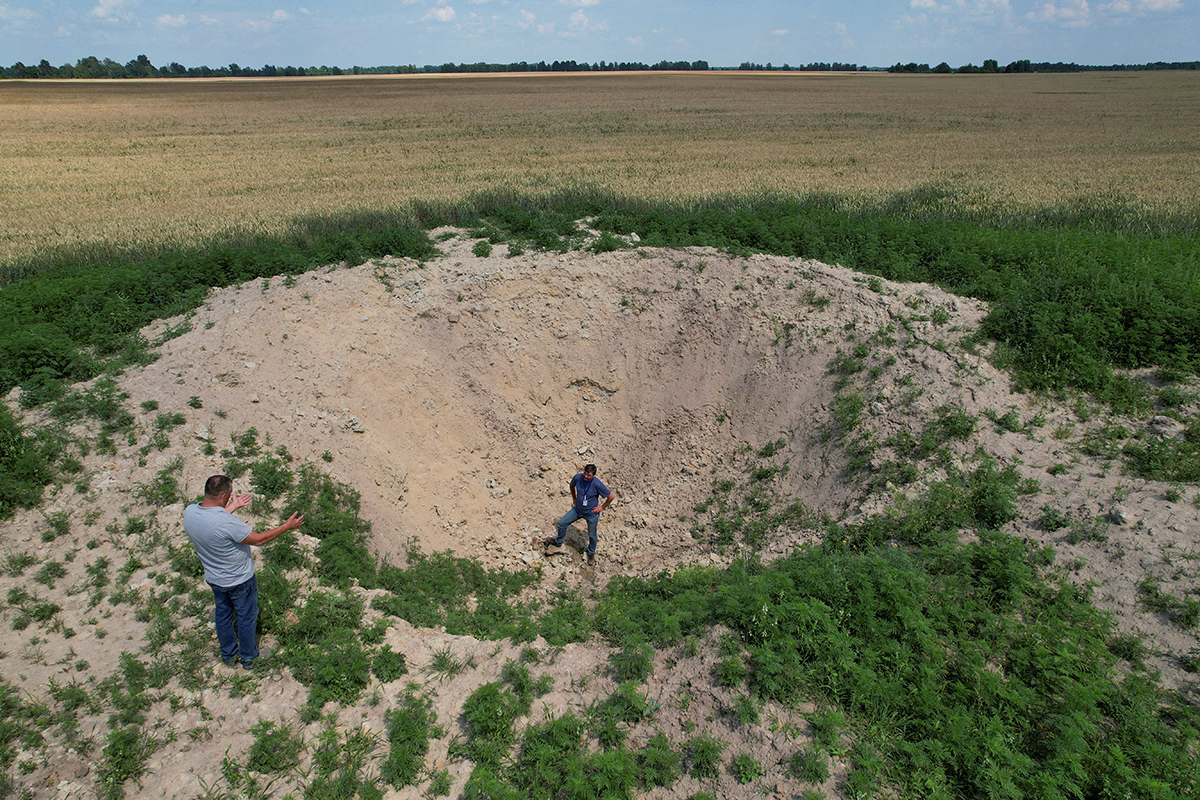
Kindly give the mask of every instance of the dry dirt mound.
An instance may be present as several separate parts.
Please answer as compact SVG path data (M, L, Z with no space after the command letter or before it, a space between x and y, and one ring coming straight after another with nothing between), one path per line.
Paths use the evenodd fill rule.
M1039 482L1039 492L1021 499L1023 521L1046 503L1084 519L1115 514L1105 541L1074 544L1027 521L1011 523L1012 531L1055 546L1080 580L1100 583L1099 601L1118 614L1123 628L1152 636L1153 660L1169 685L1195 691L1178 658L1197 642L1165 618L1136 608L1137 584L1150 573L1165 591L1195 583L1199 528L1194 505L1163 500L1167 487L1126 478L1114 467L1070 447L1092 425L1073 410L1012 392L1009 379L968 342L986 308L929 286L894 284L819 263L769 256L735 257L704 249L508 255L503 247L480 259L460 232L446 230L442 257L427 263L389 258L218 290L187 321L191 329L162 345L159 360L120 379L132 410L148 399L187 416L187 427L163 451L124 447L118 455L85 458L92 491L84 497L66 487L49 497L44 513L65 513L77 536L42 543L43 516L25 512L0 528L3 549L57 560L95 534L97 553L118 553L137 544L119 526L145 508L133 491L178 458L186 496L198 495L205 477L224 470L225 459L203 452L207 438L222 446L249 428L360 491L379 554L396 559L414 543L425 551L451 550L497 568L544 564L544 585L602 585L616 574L652 574L687 562L727 563L738 553L700 547L687 521L718 479L738 474L744 454L781 439L789 469L773 478L774 491L799 498L812 513L845 520L894 503L895 487L870 485L867 471L848 473L837 399L853 393L862 401L861 428L878 443L904 431L920 433L939 408L956 407L973 416L1015 414L1019 426L982 423L960 456L980 448ZM250 698L206 689L192 707L153 709L164 729L182 733L221 720L208 739L182 736L157 751L144 787L127 786L130 796L193 797L217 780L223 752L244 750L257 719L294 719L304 690L288 675L277 675ZM120 650L137 651L146 626L132 618L96 616L68 587L84 578L81 565L67 560L68 575L49 593L80 636L29 643L29 632L0 629L5 677L34 698L81 660L103 675L115 670ZM478 666L449 683L432 685L439 719L452 729L466 695L495 676L517 649L399 624L386 637L417 672L443 647ZM581 565L582 533L573 533L566 555L547 558L530 543L546 535L569 504L566 481L587 461L621 497L601 518L597 567ZM580 708L612 689L595 676L608 652L596 643L568 647L546 666L558 689L543 701L554 708ZM664 701L656 724L678 742L687 715L665 699L710 682L704 656L661 652L651 688ZM769 784L789 785L778 762L795 750L804 726L795 710L767 709L782 721L778 729L732 726L726 737L770 766ZM86 756L57 744L43 766L15 779L38 797L67 797L93 790ZM366 705L341 712L342 724L382 729L384 708ZM767 547L774 554L819 537L818 531L796 526ZM167 507L155 517L164 536L181 543L180 507ZM731 697L704 695L689 714L728 715ZM729 778L715 790L725 798L753 792ZM186 321L176 318L148 329L150 339ZM131 585L153 587L153 564ZM447 758L445 740L435 744L430 763ZM449 762L458 788L469 766ZM103 733L103 715L93 716L94 734ZM907 488L916 493L932 473ZM19 579L2 577L6 592Z

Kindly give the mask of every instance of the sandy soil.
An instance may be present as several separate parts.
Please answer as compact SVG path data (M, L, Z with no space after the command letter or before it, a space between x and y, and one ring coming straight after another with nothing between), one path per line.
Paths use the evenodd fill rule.
M1194 486L1172 504L1167 485L1129 478L1117 464L1082 454L1076 446L1086 431L1112 421L1097 409L1014 393L1009 378L973 348L959 347L985 313L983 305L922 285L893 284L820 263L767 256L735 257L704 249L509 255L501 245L487 259L471 255L472 240L447 229L441 258L425 263L390 258L216 290L190 318L191 330L163 344L159 360L120 379L144 431L165 410L187 416L166 449L140 457L137 446L83 460L92 491L78 495L70 484L48 493L44 507L0 524L0 549L63 562L67 573L51 588L5 573L0 591L22 586L61 606L71 639L40 629L12 630L10 606L0 627L0 671L29 698L44 698L49 681L100 679L116 671L120 652L139 652L146 627L121 606L87 610L84 566L103 554L119 568L138 540L104 528L139 514L173 541L183 541L180 506L152 510L133 493L174 459L182 458L186 494L194 497L225 460L203 455L203 439L212 436L221 448L248 426L360 491L379 555L399 562L413 542L425 551L449 550L506 569L542 565L544 594L559 584L596 588L616 574L651 574L686 563L727 564L737 552L707 552L690 535L692 510L718 478L737 475L746 450L783 438L790 467L773 488L839 520L880 511L895 498L846 475L845 449L829 436L836 379L829 362L865 343L880 374L853 378L868 402L863 425L880 441L901 430L923 431L936 409L950 404L974 415L1015 410L1027 430L1006 433L984 417L962 456L980 448L1040 482L1039 493L1021 498L1021 517L1009 530L1054 548L1075 581L1095 583L1097 603L1114 614L1121 630L1146 635L1164 684L1197 696L1196 677L1183 671L1178 658L1197 646L1196 635L1137 604L1138 583L1150 575L1178 599L1196 590L1200 535ZM702 785L689 777L651 797L686 796L700 789L725 797L795 796L801 789L780 764L808 740L802 710L766 706L761 725L739 726L731 712L734 692L714 686L715 646L660 651L648 693L662 705L656 719L630 736L638 744L660 729L678 744L692 721L767 765L767 777L743 787L729 775ZM150 711L166 742L151 757L142 785L127 784L127 797L192 798L219 784L222 755L243 753L259 718L294 722L307 692L286 673L270 675L250 694L234 698L230 681ZM436 699L438 718L452 736L464 699L521 649L508 643L479 641L396 622L385 636ZM620 498L601 518L598 564L582 563L585 534L577 527L564 554L548 557L533 545L569 507L567 480L588 461ZM38 798L92 797L99 747L86 757L51 735L46 749L21 755L13 780ZM533 708L580 709L613 691L605 645L595 642L562 648L534 671L554 676L556 688ZM1104 539L1074 545L1034 523L1046 504L1078 518L1112 517ZM340 710L339 724L383 731L383 713L405 682L381 687L384 702ZM420 671L444 647L477 666L442 683ZM447 760L449 736L434 743L428 763L450 769L457 795L471 765ZM768 546L771 555L820 537L817 530L794 529ZM44 542L45 512L68 514L72 534ZM85 718L82 732L102 744L108 711ZM1169 422L1122 419L1126 427L1175 436ZM147 565L131 585L151 590L157 565ZM151 340L182 321L176 318L148 328ZM388 797L421 797L426 786L388 792ZM822 789L837 797L841 764ZM141 411L144 400L158 400L158 411ZM905 490L917 492L933 472Z

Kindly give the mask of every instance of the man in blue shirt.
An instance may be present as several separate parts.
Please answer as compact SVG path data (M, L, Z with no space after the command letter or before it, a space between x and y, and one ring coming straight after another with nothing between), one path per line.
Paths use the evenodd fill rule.
M594 464L587 464L582 472L575 475L569 484L574 506L557 522L557 536L545 539L546 546L563 546L567 528L579 519L584 519L587 523L589 538L587 553L587 561L590 566L594 564L598 538L597 531L599 514L615 500L617 495L602 483L596 476L597 469Z
M281 526L256 534L232 512L251 503L251 494L234 496L231 478L217 474L206 481L204 498L200 503L189 505L184 512L184 528L204 567L205 579L214 593L216 630L222 658L226 664L233 666L239 657L243 669L251 669L255 659L260 656L256 638L258 607L258 592L251 547L267 544L283 533L300 527L305 517L294 512Z

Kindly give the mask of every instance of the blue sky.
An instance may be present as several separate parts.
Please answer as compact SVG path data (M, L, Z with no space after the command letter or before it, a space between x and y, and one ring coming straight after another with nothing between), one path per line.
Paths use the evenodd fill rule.
M267 0L0 0L0 65L47 60L56 66L90 55L126 62L143 53L158 67L176 60L186 66L260 65L333 66L573 60L580 61L707 61L713 66L735 66L745 61L795 65L818 61L885 66L898 62L976 64L993 57L1002 65L1017 59L1102 64L1200 60L1200 0L791 0L350 0L303 0L302 4Z

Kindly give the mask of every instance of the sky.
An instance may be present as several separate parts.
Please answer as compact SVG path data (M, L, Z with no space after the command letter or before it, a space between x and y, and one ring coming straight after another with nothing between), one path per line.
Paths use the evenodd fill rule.
M744 62L799 65L815 62L838 62L881 67L908 62L961 66L995 58L1001 66L1020 59L1098 65L1200 60L1200 0L302 0L302 5L280 0L0 0L0 65L50 63L56 67L90 55L125 63L144 53L156 67L178 62L186 66L355 66L572 60L583 62L707 61L713 67L736 66Z

